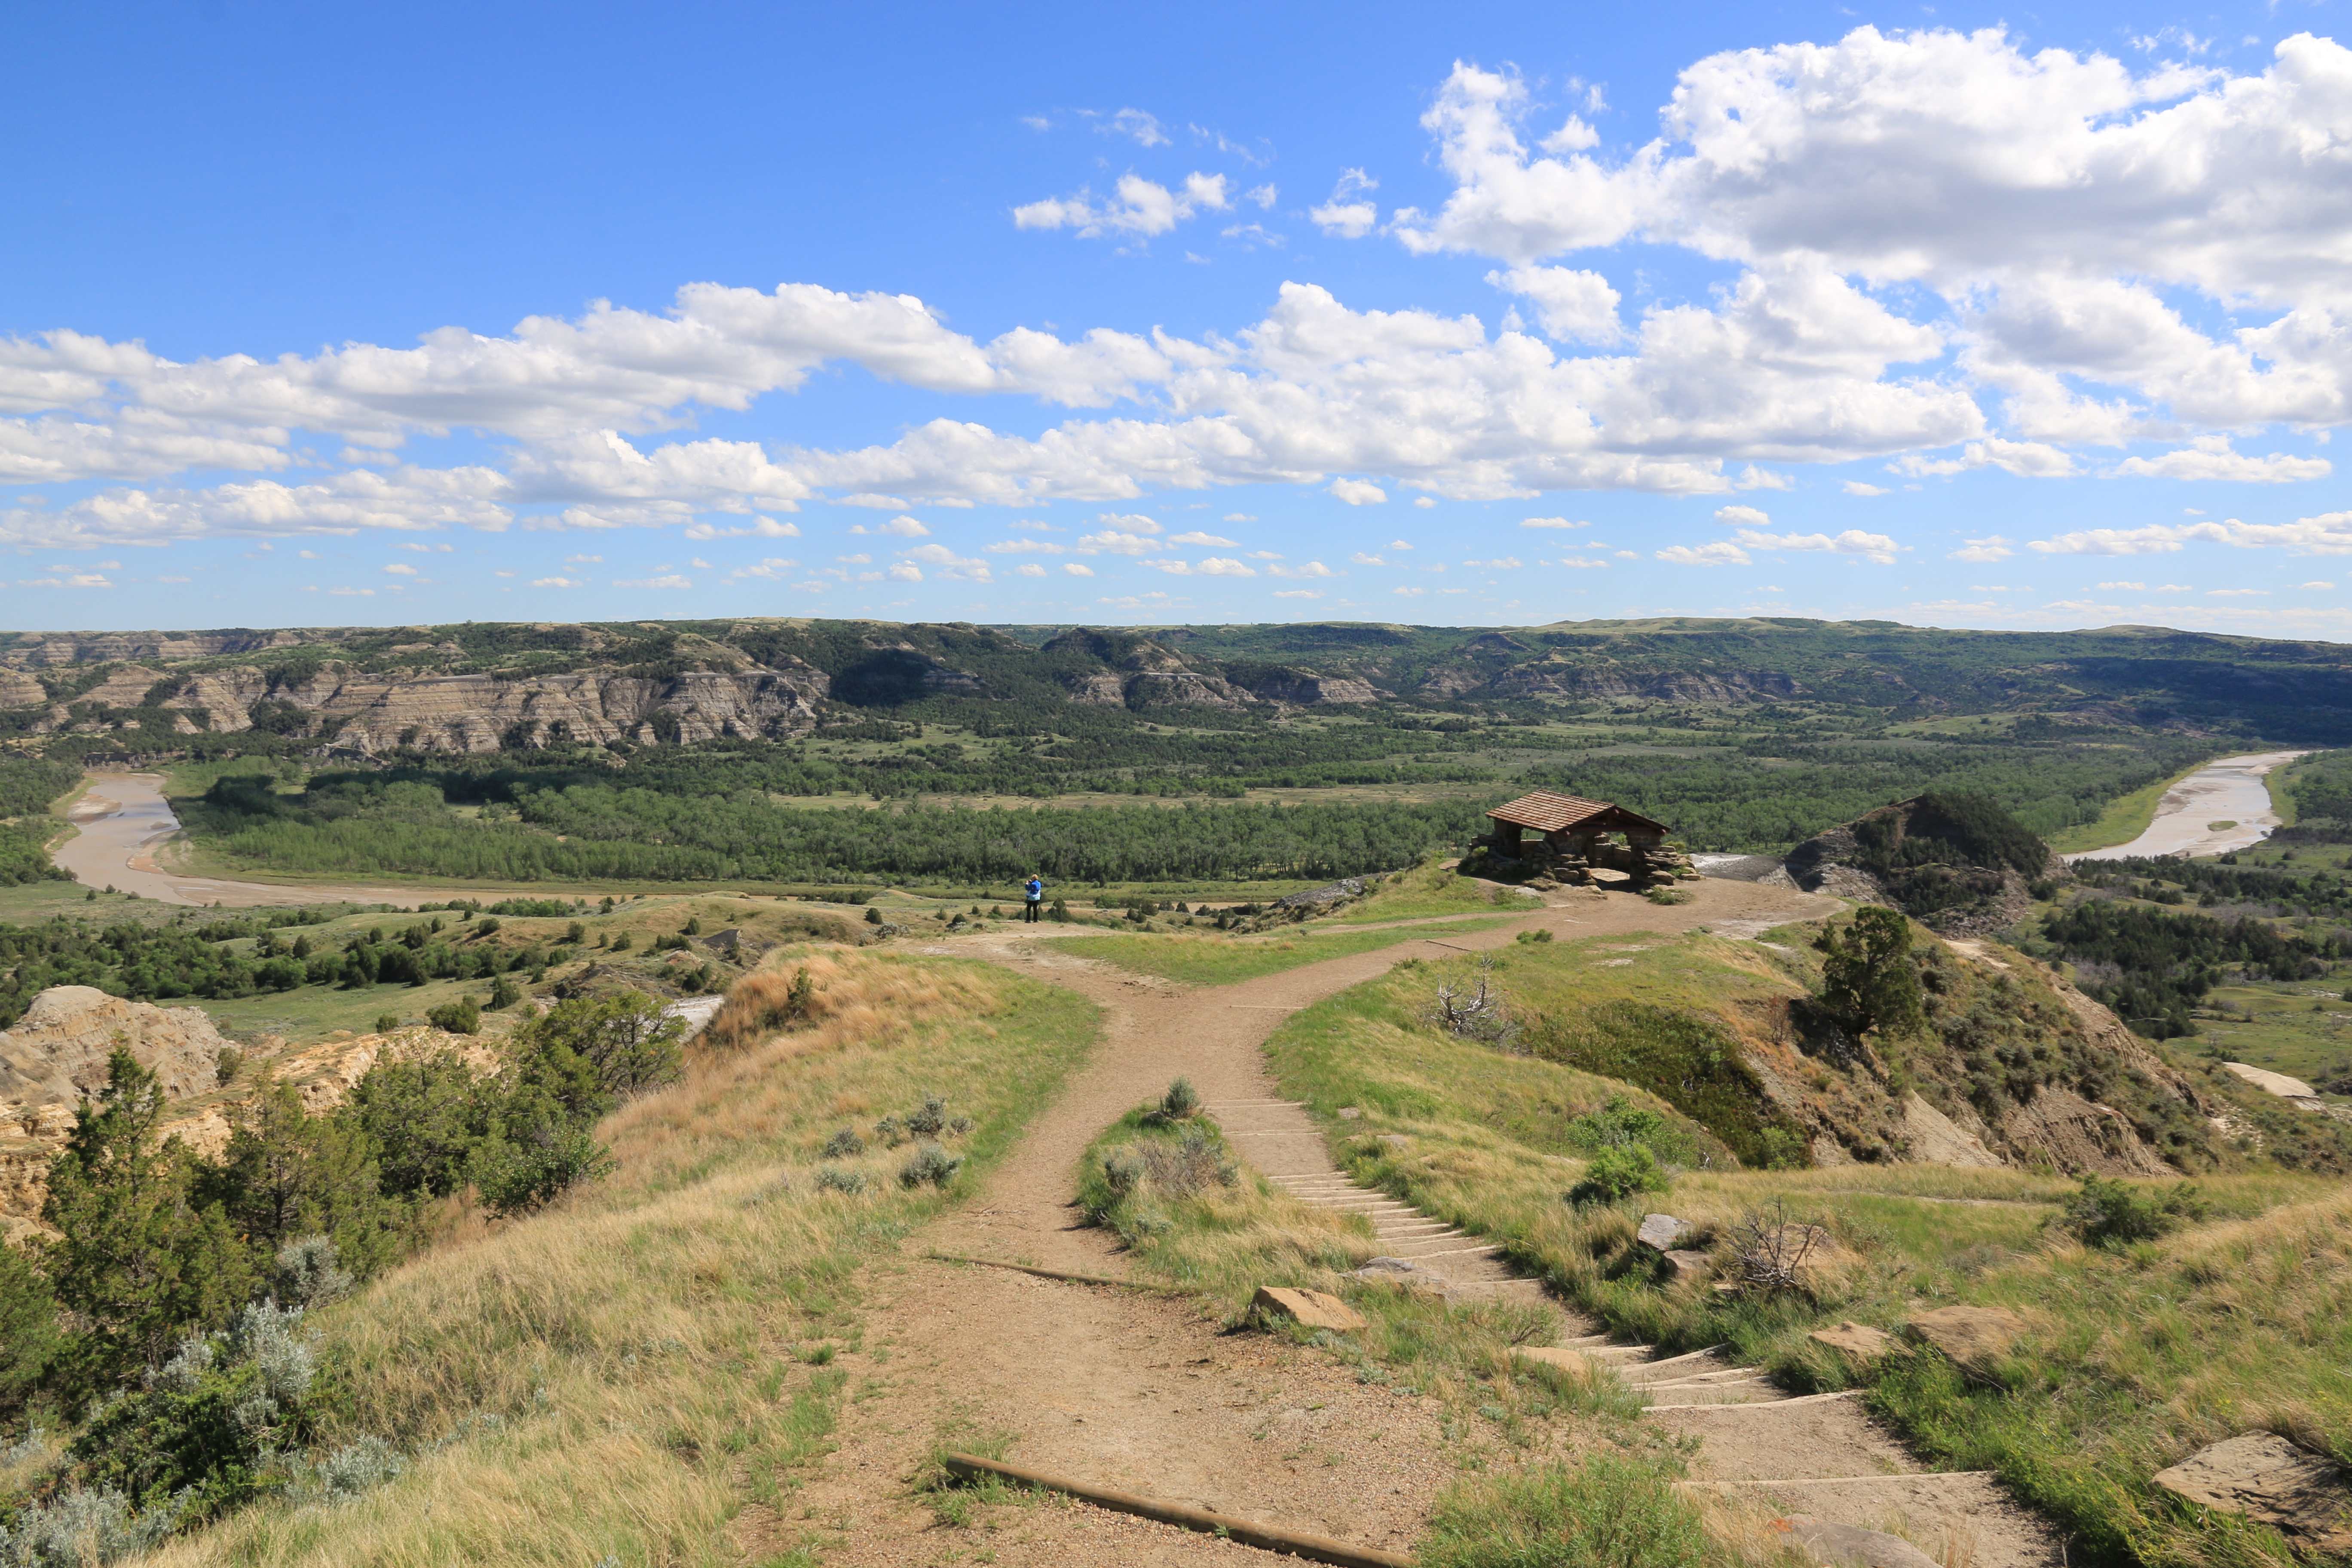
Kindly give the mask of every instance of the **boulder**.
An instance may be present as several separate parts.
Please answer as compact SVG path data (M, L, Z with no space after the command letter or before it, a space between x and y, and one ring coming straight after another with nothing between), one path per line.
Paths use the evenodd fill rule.
M1834 1568L1941 1568L1937 1560L1899 1536L1799 1514L1773 1520L1769 1528L1795 1542L1811 1561Z
M1514 1346L1514 1353L1524 1360L1551 1366L1571 1373L1580 1378L1590 1378L1600 1365L1582 1352L1565 1347Z
M1958 1305L1916 1312L1905 1325L1907 1336L1934 1348L1963 1369L1983 1370L2007 1352L2028 1326L2021 1318L2005 1309Z
M1712 1261L1708 1255L1700 1251L1671 1247L1663 1252L1663 1261L1669 1279L1702 1279L1712 1269Z
M1685 1238L1693 1235L1693 1227L1678 1218L1664 1214L1649 1214L1644 1216L1636 1233L1636 1242L1654 1251L1664 1253L1678 1247Z
M2329 1552L2352 1551L2352 1479L2335 1463L2273 1433L2243 1435L2202 1449L2153 1477L2155 1486L2192 1503L2244 1517L2274 1527L2301 1544Z
M1857 1370L1868 1368L1895 1349L1897 1342L1892 1336L1878 1329L1847 1321L1832 1327L1814 1331L1808 1336L1810 1340L1839 1352Z
M1366 1328L1366 1320L1339 1299L1326 1292L1302 1289L1261 1287L1253 1298L1253 1310L1266 1316L1289 1320L1308 1328L1345 1332Z

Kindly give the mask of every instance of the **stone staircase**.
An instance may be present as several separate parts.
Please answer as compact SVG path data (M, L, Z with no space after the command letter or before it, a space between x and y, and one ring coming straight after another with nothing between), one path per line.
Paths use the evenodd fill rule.
M1654 1346L1618 1342L1570 1311L1567 1334L1555 1345L1522 1348L1523 1356L1582 1371L1587 1363L1605 1369L1643 1399L1643 1416L1696 1441L1690 1488L1716 1491L1792 1521L1810 1548L1813 1532L1844 1531L1828 1554L1868 1552L1884 1568L2063 1568L2063 1546L2045 1522L2019 1507L1988 1472L1924 1471L1903 1446L1869 1419L1857 1391L1797 1395L1774 1384L1762 1367L1740 1363L1722 1347L1660 1357ZM1515 1274L1496 1247L1345 1175L1331 1160L1323 1134L1298 1101L1255 1099L1206 1104L1234 1148L1276 1187L1312 1207L1365 1215L1399 1274L1437 1273L1449 1295L1546 1297L1538 1282Z

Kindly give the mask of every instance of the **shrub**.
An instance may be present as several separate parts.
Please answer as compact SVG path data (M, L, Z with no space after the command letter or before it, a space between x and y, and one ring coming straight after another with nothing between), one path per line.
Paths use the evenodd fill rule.
M1117 1207L1142 1193L1175 1200L1198 1195L1213 1186L1229 1187L1239 1182L1239 1170L1209 1127L1196 1122L1186 1126L1179 1137L1148 1136L1107 1150L1102 1156L1100 1183L1081 1191L1081 1201L1097 1224L1108 1220ZM1149 1115L1139 1120L1149 1126Z
M173 1502L199 1518L242 1501L263 1489L281 1451L299 1442L308 1428L307 1406L318 1366L309 1336L300 1331L301 1308L283 1309L266 1301L247 1305L228 1331L192 1337L149 1380L144 1389L100 1408L69 1449L88 1482L119 1490L151 1514Z
M1600 1150L1591 1159L1580 1181L1565 1194L1567 1202L1580 1206L1618 1202L1637 1193L1667 1191L1670 1182L1649 1147L1639 1142Z
M488 1206L501 1216L527 1213L544 1205L575 1184L603 1177L614 1165L608 1150L594 1141L585 1127L574 1124L559 1109L552 1114L507 1113L498 1132L475 1148L467 1172Z
M2201 1217L2205 1208L2195 1184L2182 1183L2161 1194L2134 1187L2119 1180L2086 1175L2079 1191L2069 1197L2056 1223L2088 1246L2120 1247L2159 1237L2185 1222Z
M863 1153L866 1147L865 1140L853 1128L845 1126L832 1135L823 1146L822 1152L828 1160L853 1157Z
M877 907L867 905L864 918L866 924L878 925L885 923L882 912Z
M945 1103L938 1095L927 1095L921 1106L906 1116L905 1124L911 1133L926 1138L936 1137L945 1129L948 1120Z
M900 1170L898 1178L902 1185L912 1188L926 1184L942 1187L954 1177L964 1162L961 1156L950 1155L938 1143L927 1142L919 1145Z
M896 1114L887 1114L875 1122L874 1136L879 1142L889 1147L895 1147L908 1141L908 1133L900 1119Z
M1556 940L1553 932L1548 929L1519 932L1514 940L1517 942L1525 944L1549 943Z
M625 1099L676 1081L682 1070L683 1020L667 1015L657 1000L634 990L599 997L575 997L560 1002L547 1013L527 1020L513 1035L520 1060L541 1062L552 1072L568 1073L575 1061L592 1074L597 1089L611 1101Z
M310 1468L305 1490L328 1502L347 1500L398 1478L407 1467L402 1455L389 1444L372 1435L364 1435L355 1441L334 1450Z
M341 1267L332 1239L320 1234L288 1241L277 1253L271 1281L276 1298L302 1308L322 1304L347 1294L355 1282L354 1275Z
M848 1194L863 1194L868 1187L868 1180L865 1172L830 1165L820 1168L815 1183L820 1190L838 1192Z
M1431 1519L1429 1542L1419 1557L1426 1568L1551 1568L1590 1564L1596 1568L1704 1568L1713 1554L1698 1507L1675 1487L1673 1461L1602 1453L1589 1454L1578 1466L1552 1463L1498 1476L1459 1480L1441 1496Z
M478 1033L481 1009L476 998L468 994L455 1002L436 1006L427 1010L426 1017L429 1024L448 1033L470 1036Z
M1169 1124L1186 1121L1198 1113L1202 1103L1198 1093L1186 1078L1181 1077L1173 1080L1156 1109L1149 1113L1146 1120L1154 1124Z
M1685 890L1661 887L1648 889L1643 896L1653 904L1667 906L1685 904L1693 901L1694 895Z
M1572 1119L1565 1129L1568 1141L1576 1147L1595 1152L1640 1145L1664 1160L1686 1163L1692 1158L1691 1140L1662 1113L1629 1101L1622 1094L1612 1094L1601 1108Z
M635 943L632 933L625 931L614 935L610 944L610 951L614 952L622 952L630 951Z
M378 1015L374 1021L373 1028L376 1033L388 1033L401 1026L398 1014L385 1013Z
M13 1530L0 1526L0 1563L10 1568L82 1568L112 1563L145 1552L168 1537L178 1523L178 1507L170 1503L134 1514L130 1500L118 1489L102 1488L66 1491L26 1510Z

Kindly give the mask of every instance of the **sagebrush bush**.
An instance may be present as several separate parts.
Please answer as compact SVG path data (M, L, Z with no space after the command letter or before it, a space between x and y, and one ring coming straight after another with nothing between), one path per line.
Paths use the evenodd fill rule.
M178 1508L168 1504L134 1513L129 1498L112 1487L68 1490L24 1510L13 1529L0 1525L0 1568L97 1568L149 1550L171 1534L178 1522Z
M948 1119L945 1102L936 1095L927 1095L921 1106L907 1114L904 1121L909 1131L920 1137L930 1138L938 1136L946 1127Z
M1146 1120L1155 1124L1168 1124L1185 1121L1198 1113L1202 1103L1199 1094L1187 1079L1180 1077L1173 1080L1157 1107L1150 1114Z
M823 1146L822 1152L827 1159L838 1159L853 1157L864 1153L866 1143L854 1128L845 1126L831 1135Z
M1098 1221L1107 1218L1109 1211L1144 1190L1166 1199L1194 1196L1214 1186L1232 1187L1239 1179L1238 1168L1206 1126L1188 1125L1179 1138L1146 1137L1105 1152L1101 1171L1107 1195L1094 1217Z
M835 1166L829 1165L820 1168L815 1184L820 1190L854 1194L861 1194L868 1189L868 1179L863 1171Z
M902 1185L915 1187L926 1184L943 1186L953 1178L963 1163L962 1157L950 1154L936 1142L925 1142L917 1148L900 1170L898 1178Z

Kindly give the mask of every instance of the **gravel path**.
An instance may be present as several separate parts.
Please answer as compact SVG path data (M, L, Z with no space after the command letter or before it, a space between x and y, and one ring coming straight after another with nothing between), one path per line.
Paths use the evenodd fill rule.
M1216 1563L1265 1556L1229 1542L1052 1500L995 1511L986 1537L940 1523L908 1484L932 1448L996 1436L1014 1460L1100 1484L1391 1551L1410 1551L1437 1492L1458 1473L1434 1402L1360 1383L1332 1359L1251 1334L1224 1334L1190 1301L929 1259L933 1251L1118 1279L1126 1273L1112 1236L1085 1226L1072 1202L1077 1160L1104 1126L1188 1076L1247 1161L1307 1202L1367 1211L1394 1255L1423 1258L1470 1289L1526 1289L1477 1241L1345 1180L1305 1110L1276 1091L1261 1047L1286 1015L1411 959L1506 945L1522 930L1550 929L1562 937L1678 931L1721 921L1816 919L1835 904L1786 889L1708 880L1687 906L1581 895L1444 945L1415 940L1213 990L1186 986L1058 953L1052 932L973 936L928 948L1004 963L1087 995L1104 1007L1103 1033L1092 1058L966 1207L935 1223L860 1281L869 1305L864 1345L840 1358L853 1388L834 1455L779 1513L757 1510L738 1523L751 1548L772 1551L812 1540L831 1565L943 1563L986 1551L998 1564ZM1615 1347L1570 1328L1570 1342L1616 1363L1660 1405L1788 1403L1788 1411L1663 1410L1653 1418L1684 1426L1700 1440L1696 1476L1763 1492L1759 1479L1858 1477L1849 1484L1807 1488L1802 1506L1818 1516L1877 1526L1900 1511L1916 1540L1947 1527L1964 1530L1975 1568L2057 1563L2056 1552L1980 1478L1926 1477L1847 1400L1795 1402L1716 1357L1651 1363L1643 1347Z

